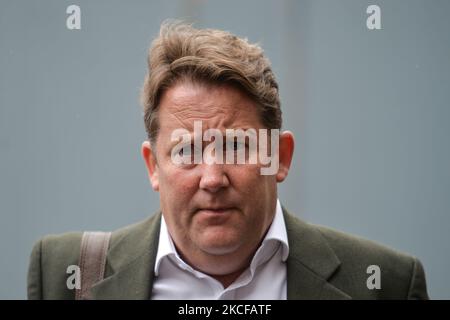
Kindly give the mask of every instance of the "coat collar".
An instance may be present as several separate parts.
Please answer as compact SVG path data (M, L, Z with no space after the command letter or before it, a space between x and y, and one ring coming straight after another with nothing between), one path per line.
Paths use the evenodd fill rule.
M157 253L161 216L161 212L158 213L138 224L125 228L113 233L107 259L106 275L104 279L93 286L91 290L93 299L150 299L154 276L153 272ZM287 262L287 299L349 299L350 297L327 281L336 271L340 267L340 262L326 240L316 228L289 214L287 210L283 208L289 244L289 256Z
M158 213L140 223L125 228L113 233L109 251L107 257L107 265L104 279L93 286L91 290L92 298L97 300L106 299L118 299L143 300L150 299L153 282L154 273L153 273L158 244L161 216L161 212Z
M287 231L290 250L289 256L287 262L287 297L289 300L304 299L351 299L351 297L337 288L327 281L338 269L341 263L327 241L316 227L308 224L292 215L283 207Z

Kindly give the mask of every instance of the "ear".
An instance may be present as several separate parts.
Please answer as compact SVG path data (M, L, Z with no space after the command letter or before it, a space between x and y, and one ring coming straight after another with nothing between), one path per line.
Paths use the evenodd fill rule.
M147 169L149 180L154 191L159 191L159 181L158 174L159 168L150 143L148 140L147 140L142 143L141 152L143 158Z
M281 182L284 181L288 174L291 163L293 156L295 142L294 139L294 135L289 131L285 131L280 135L279 142L279 168L276 177L277 182Z

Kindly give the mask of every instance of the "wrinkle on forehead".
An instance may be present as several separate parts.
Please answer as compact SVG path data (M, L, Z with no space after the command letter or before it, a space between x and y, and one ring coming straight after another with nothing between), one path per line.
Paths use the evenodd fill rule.
M171 122L173 121L177 125L189 130L193 130L194 121L202 121L205 128L227 128L245 126L253 123L255 119L259 119L258 112L255 103L251 100L243 93L231 86L207 86L195 84L180 84L166 91L164 99L161 101L165 108L166 113Z

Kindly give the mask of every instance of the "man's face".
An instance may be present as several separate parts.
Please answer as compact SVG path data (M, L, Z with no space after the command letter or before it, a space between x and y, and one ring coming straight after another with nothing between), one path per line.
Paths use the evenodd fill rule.
M149 172L152 187L160 193L160 202L162 211L170 233L177 247L189 262L189 255L211 255L216 256L237 254L254 249L259 244L272 221L275 212L277 195L276 183L280 180L278 175L260 175L261 164L206 164L203 160L202 164L175 164L171 157L172 150L178 141L171 141L172 131L182 128L191 132L193 141L194 121L202 121L202 131L212 128L220 129L225 137L225 129L244 129L253 128L257 130L264 127L259 118L256 104L240 90L228 85L212 86L182 82L166 90L161 98L159 108L159 125L160 129L156 142L155 150L150 151L148 142L143 144L143 153Z

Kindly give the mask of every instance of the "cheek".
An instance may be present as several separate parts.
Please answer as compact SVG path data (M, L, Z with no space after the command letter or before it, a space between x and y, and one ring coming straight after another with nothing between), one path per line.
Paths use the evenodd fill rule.
M187 204L186 199L190 199L196 191L198 187L198 182L195 176L190 172L179 168L173 165L170 164L160 167L159 174L160 196L165 197L168 202L167 204L174 208L178 203L182 203Z
M239 192L254 197L258 194L259 195L267 190L270 185L275 183L275 176L261 175L260 172L260 166L254 165L244 165L240 166L235 166L229 171L233 178L235 188L239 190Z
M185 171L184 172L176 168L165 167L163 166L160 171L159 175L160 179L160 193L159 191L161 209L164 213L166 221L172 234L180 236L184 234L187 230L190 223L191 212L190 209L190 202L197 189L195 179Z
M239 194L239 197L248 223L252 224L253 228L257 229L266 227L268 222L266 218L271 217L272 208L271 208L277 196L277 185L275 176L261 175L260 174L259 168L247 168L246 170L239 168L238 170L234 170L234 177L235 183L234 187ZM267 217L262 214L265 212L269 213Z

